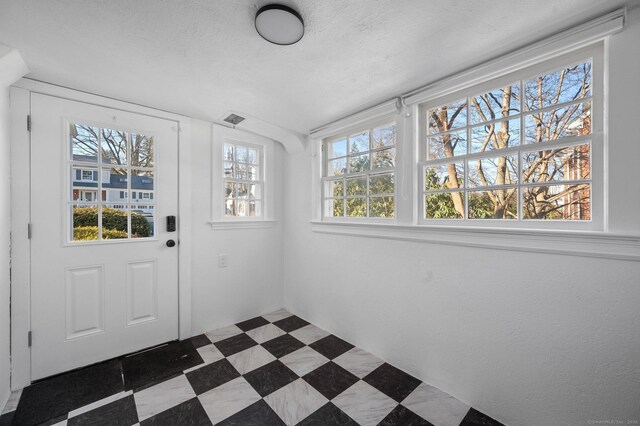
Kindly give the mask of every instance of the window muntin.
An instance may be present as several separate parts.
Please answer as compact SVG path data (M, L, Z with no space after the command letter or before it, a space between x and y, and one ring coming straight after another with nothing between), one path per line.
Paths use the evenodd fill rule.
M125 240L154 237L155 222L153 194L155 190L154 146L155 140L153 136L100 127L82 123L69 123L69 137L68 166L71 171L68 211L69 219L69 240L73 242L115 240ZM134 198L138 190L144 190L149 199L142 204L131 204L129 198Z
M593 60L589 59L528 78L511 81L481 93L457 98L450 102L424 106L421 110L424 133L420 151L422 220L449 219L463 220L486 219L522 221L540 220L551 221L590 221L592 209L592 180L591 167L594 139L591 134L591 115L593 100Z
M229 218L235 217L240 218L244 217L255 218L262 216L264 198L263 194L264 184L263 175L264 171L263 148L258 146L235 143L231 141L226 141L223 146L223 179L224 215Z
M322 180L323 218L367 218L390 219L395 217L395 172L396 150L396 125L392 121L370 127L325 140L323 151L323 176Z

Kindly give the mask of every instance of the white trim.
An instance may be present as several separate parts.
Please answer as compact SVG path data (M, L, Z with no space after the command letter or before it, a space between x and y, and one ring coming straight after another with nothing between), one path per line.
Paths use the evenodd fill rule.
M404 104L409 105L424 102L437 97L483 83L494 78L509 74L547 60L559 55L584 47L622 30L625 24L626 8L622 8L532 44L507 54L486 61L481 64L437 81L405 94L402 97Z
M364 237L460 246L515 251L536 252L557 255L566 255L634 261L640 261L640 234L629 235L598 232L564 231L546 231L519 229L431 226L414 226L344 223L311 221L312 232L358 237Z
M180 218L188 218L191 213L191 119L177 114L146 107L28 79L21 79L10 88L11 114L11 162L12 258L12 275L11 288L12 294L11 327L12 391L22 388L31 384L31 356L27 341L27 334L30 329L30 241L27 237L27 227L31 218L23 212L30 212L30 181L30 135L26 128L26 117L30 112L30 93L37 93L164 119L175 121L178 134L178 177L179 181L178 220L179 239L178 252L179 276L179 339L186 339L192 337L191 324L191 222Z
M397 113L400 105L400 98L395 98L367 109L345 117L310 131L310 136L315 139L322 139L337 133L345 132L351 128L365 126L376 120L382 119L387 116Z
M213 230L223 230L246 229L273 228L277 222L273 220L246 220L244 221L210 221L208 222L211 226Z

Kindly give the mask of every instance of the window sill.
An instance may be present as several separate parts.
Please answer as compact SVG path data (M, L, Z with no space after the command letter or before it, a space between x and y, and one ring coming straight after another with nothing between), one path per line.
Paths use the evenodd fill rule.
M312 231L320 233L407 241L515 251L538 252L542 253L635 261L640 261L640 234L628 235L587 231L569 231L487 228L454 227L422 225L417 226L331 222L311 221Z
M209 223L213 230L223 230L246 229L250 229L271 228L275 226L276 222L272 220L238 220L236 221L210 221Z

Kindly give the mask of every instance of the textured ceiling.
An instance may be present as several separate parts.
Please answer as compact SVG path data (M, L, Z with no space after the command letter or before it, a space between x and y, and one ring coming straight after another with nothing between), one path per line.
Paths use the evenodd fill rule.
M18 49L31 70L31 78L206 119L219 119L229 110L239 111L283 127L305 133L312 128L440 78L625 4L624 0L313 0L282 1L298 10L305 20L306 34L300 42L291 46L274 46L261 39L252 25L255 13L267 0L0 0L0 42Z

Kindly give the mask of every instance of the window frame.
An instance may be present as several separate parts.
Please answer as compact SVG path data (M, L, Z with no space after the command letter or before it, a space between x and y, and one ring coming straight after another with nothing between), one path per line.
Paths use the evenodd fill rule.
M265 203L265 153L264 155L265 147L262 145L228 138L224 138L220 148L222 152L221 177L221 215L225 220L234 221L256 221L263 220ZM241 183L259 185L261 197L254 200L259 203L259 213L254 216L250 216L226 215L226 201L225 186L228 182L237 185ZM224 163L229 162L236 164L250 164L258 167L258 180L239 179L235 177L229 178L224 175ZM237 160L229 161L224 156L225 145L234 145L234 151L238 146L249 149L253 149L257 151L257 163L250 163L238 162ZM232 198L237 200L237 197Z
M370 223L391 224L396 223L398 215L398 161L402 152L400 148L401 140L398 121L396 115L386 115L361 124L348 127L321 139L320 144L320 177L319 182L320 188L318 192L319 196L321 220L329 222ZM327 175L329 160L345 158L345 167L349 168L349 137L362 132L369 132L369 149L357 155L370 154L369 170L353 173L355 174L346 173L342 175L332 176ZM326 201L336 197L325 197L326 183L334 180L340 180L344 182L343 208L344 216L338 217L325 215ZM372 197L394 196L394 217L374 217L368 216L370 208L370 199ZM396 136L394 145L377 148L371 148L372 133L374 129L391 124L395 126ZM393 173L394 183L394 192L387 194L369 194L369 186L370 176ZM371 156L374 152L383 151L390 148L395 149L394 166L371 170ZM351 217L346 215L346 201L350 198L365 198L367 216L361 217ZM363 196L347 197L346 192L346 183L348 179L363 178L367 179L367 189ZM347 142L345 156L328 159L328 147L330 143L340 140L344 138Z
M532 64L526 64L518 70L429 99L414 106L414 110L418 118L415 128L417 145L416 150L415 172L417 176L416 184L417 210L416 224L426 226L463 227L498 227L502 228L579 230L600 231L605 229L606 171L605 165L607 148L607 140L605 131L604 88L604 45L599 43ZM525 143L525 119L529 112L523 109L512 117L498 118L489 122L499 122L517 118L520 123L520 144L500 150L489 150L472 154L469 147L467 154L435 160L427 160L428 121L427 111L464 98L470 98L515 83L520 84L528 79L564 68L588 60L592 61L591 77L592 85L591 96L579 102L591 101L591 135L563 137L560 141L540 142L546 147L567 147L590 143L591 220L545 219L522 219L523 195L520 189L533 185L524 183L520 180L522 172L521 161L523 152L530 152L535 145ZM425 192L424 171L426 166L462 162L467 168L470 161L482 158L496 158L505 155L518 155L518 183L512 186L518 187L518 219L443 219L425 218ZM463 189L465 200L465 217L468 211L468 194L470 188L467 184L468 171L464 171L465 185ZM472 144L469 139L470 129L477 125L469 124L458 129L467 131L467 145ZM477 188L478 191L490 190L490 186ZM558 108L560 103L548 109ZM521 99L521 107L525 104Z

